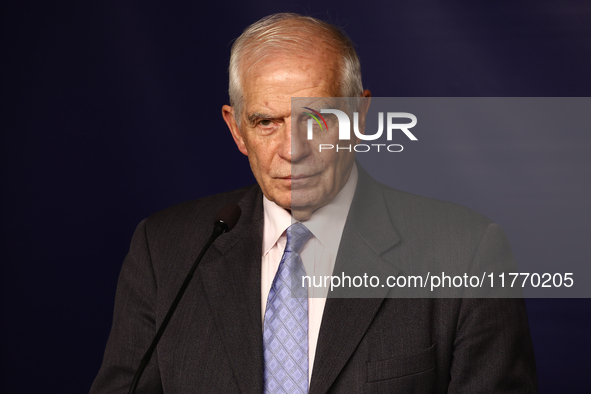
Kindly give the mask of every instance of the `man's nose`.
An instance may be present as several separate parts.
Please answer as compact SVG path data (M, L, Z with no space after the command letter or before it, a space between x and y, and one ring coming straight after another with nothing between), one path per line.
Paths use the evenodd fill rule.
M284 158L294 163L299 161L308 156L311 152L311 147L309 142L307 139L305 130L299 130L298 127L292 128L291 117L284 122L286 126L284 132L283 138L284 138L282 151Z

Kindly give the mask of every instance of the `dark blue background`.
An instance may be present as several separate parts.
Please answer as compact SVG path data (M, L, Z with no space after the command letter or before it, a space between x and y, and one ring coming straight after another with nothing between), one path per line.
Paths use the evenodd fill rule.
M272 12L294 11L328 19L344 28L358 45L366 86L377 96L588 96L591 89L591 4L587 1L534 2L439 2L303 1L219 2L109 1L95 2L3 2L1 16L2 105L0 110L2 203L1 346L0 390L5 393L86 392L98 370L110 325L117 276L135 226L143 218L174 203L240 187L254 182L246 159L236 149L220 115L220 107L227 102L227 66L231 41L250 23ZM545 300L527 300L542 393L588 391L591 309L589 300ZM455 193L454 185L441 182L428 189L416 178L416 185L405 183L406 190L446 199ZM553 242L551 230L541 244ZM503 212L500 207L491 207L491 212Z

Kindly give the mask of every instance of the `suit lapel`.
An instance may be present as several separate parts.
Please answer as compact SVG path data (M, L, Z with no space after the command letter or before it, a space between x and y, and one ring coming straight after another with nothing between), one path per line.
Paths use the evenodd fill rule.
M399 271L390 263L384 260L379 256L399 242L399 237L390 220L380 187L358 164L359 178L354 199L344 229L335 265L333 275L345 274L352 277L366 273L370 276L376 274L382 278L391 275L397 275ZM326 393L355 350L374 318L388 291L387 286L374 288L360 288L358 295L338 290L329 295L325 307L318 342L310 387L310 394ZM363 298L341 298L343 297L365 297Z
M261 251L263 228L262 194L258 186L239 202L242 212L242 217L231 233L222 236L214 243L214 247L221 253L220 257L200 265L199 270L210 308L220 334L238 384L242 392L262 392L263 382L262 332L260 291L261 275Z

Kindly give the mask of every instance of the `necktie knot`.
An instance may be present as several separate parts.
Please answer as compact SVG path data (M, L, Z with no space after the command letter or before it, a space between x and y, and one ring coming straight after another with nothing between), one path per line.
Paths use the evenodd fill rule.
M287 234L287 243L285 251L288 252L299 253L305 244L313 235L310 231L303 223L297 222L288 227L286 232Z

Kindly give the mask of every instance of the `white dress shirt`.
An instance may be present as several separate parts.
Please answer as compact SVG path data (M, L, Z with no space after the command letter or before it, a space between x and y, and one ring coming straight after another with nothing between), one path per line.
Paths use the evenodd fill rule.
M346 219L356 188L358 175L355 163L347 183L329 204L314 211L310 219L303 222L314 236L305 245L300 254L308 276L332 275L333 270L340 242ZM268 295L284 251L287 242L286 229L295 221L289 212L263 197L264 211L264 229L262 251L261 300L263 325ZM326 300L324 290L311 288L309 292L308 306L309 324L308 336L309 340L309 380L311 378L320 327Z

